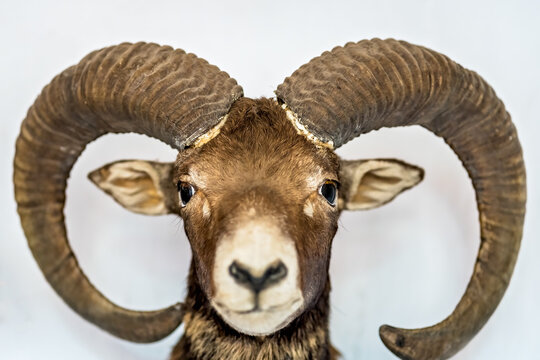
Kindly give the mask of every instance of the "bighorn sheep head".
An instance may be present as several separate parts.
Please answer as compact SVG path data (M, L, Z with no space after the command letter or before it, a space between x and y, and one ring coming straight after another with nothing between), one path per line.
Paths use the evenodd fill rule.
M193 252L193 273L205 299L225 323L239 333L258 336L277 333L314 307L326 288L330 251L340 211L372 208L384 204L423 179L422 169L391 159L343 161L333 151L359 135L379 128L419 124L445 139L464 164L475 187L481 227L481 244L475 268L466 292L450 317L433 326L412 331L383 325L379 331L385 345L402 359L435 359L451 357L477 333L496 308L510 280L521 239L525 202L525 173L519 141L510 117L492 89L477 75L436 52L400 41L373 39L336 48L304 64L276 90L277 100L243 98L241 88L225 73L193 55L153 44L122 44L91 53L78 64L62 72L43 91L29 111L17 141L14 180L18 210L29 245L47 280L70 307L90 322L121 338L144 343L164 338L181 323L185 310L181 304L153 312L130 311L113 304L86 279L68 243L63 216L66 180L73 165L87 143L108 132L137 132L152 136L179 150L175 163L160 163L136 160L111 163L89 174L90 179L128 210L151 215L174 213L181 215Z

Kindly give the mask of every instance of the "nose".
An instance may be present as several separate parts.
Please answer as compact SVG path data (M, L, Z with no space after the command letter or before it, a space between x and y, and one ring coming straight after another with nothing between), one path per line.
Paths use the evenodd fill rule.
M283 262L279 261L268 266L260 277L254 276L247 267L234 261L229 267L229 273L237 283L250 289L257 293L279 282L287 276L287 268Z

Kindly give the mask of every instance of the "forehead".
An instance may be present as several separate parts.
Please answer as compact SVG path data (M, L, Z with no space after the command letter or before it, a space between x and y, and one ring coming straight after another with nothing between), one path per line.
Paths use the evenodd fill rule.
M227 120L216 137L199 148L189 149L179 154L176 165L178 176L190 176L194 182L206 183L210 183L215 187L223 184L229 186L233 183L244 186L261 182L270 183L285 183L301 185L307 181L315 182L337 177L338 165L337 156L329 149L315 146L303 136L298 134L283 110L275 101L268 99L255 100L244 98L237 101L230 110Z

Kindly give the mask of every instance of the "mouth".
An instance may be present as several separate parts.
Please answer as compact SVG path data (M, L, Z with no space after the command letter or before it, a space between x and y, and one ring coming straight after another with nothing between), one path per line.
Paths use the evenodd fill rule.
M248 310L240 309L235 309L217 301L213 302L213 306L223 320L234 329L241 333L254 336L267 336L287 326L293 319L297 317L302 310L303 301L302 297L295 297L287 301L278 304L261 307L257 300Z
M296 298L289 301L281 304L275 305L270 306L265 309L261 309L257 301L252 309L246 310L239 310L227 309L228 311L233 312L237 314L243 315L255 313L272 312L276 312L281 311L288 308L291 308L297 303L302 300L300 298ZM225 306L220 304L218 305Z
M244 315L256 313L272 312L276 312L284 310L288 308L294 307L297 303L301 301L301 298L293 298L292 300L279 304L275 305L271 305L264 309L261 308L258 301L255 301L255 305L251 309L245 310L238 310L232 309L220 302L215 302L215 305L223 311L227 313L232 313L240 315Z

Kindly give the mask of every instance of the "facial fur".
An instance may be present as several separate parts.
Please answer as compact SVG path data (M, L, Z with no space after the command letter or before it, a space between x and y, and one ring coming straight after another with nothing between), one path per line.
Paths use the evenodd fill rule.
M318 189L326 180L338 181L339 162L336 155L327 148L318 147L296 132L282 108L274 101L267 99L240 99L232 107L219 135L201 147L190 148L180 153L175 163L174 180L192 185L196 193L180 212L193 252L196 277L209 302L226 323L239 332L252 335L268 335L284 327L315 303L325 287L329 263L331 242L337 228L338 209L319 194Z

